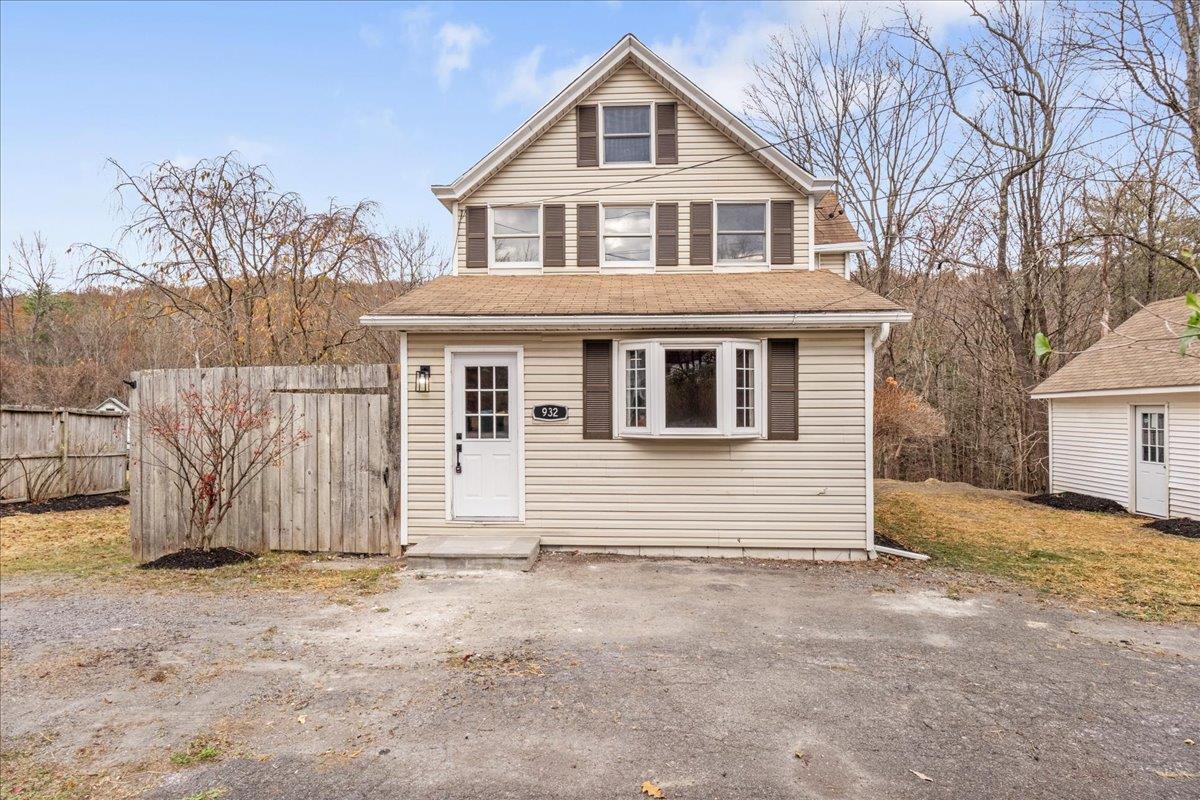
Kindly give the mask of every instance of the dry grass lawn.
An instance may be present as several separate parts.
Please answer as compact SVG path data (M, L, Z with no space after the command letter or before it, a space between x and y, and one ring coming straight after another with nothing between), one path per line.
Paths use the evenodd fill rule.
M271 553L249 562L207 570L144 570L135 568L130 555L128 507L117 507L92 510L37 514L17 514L0 519L0 577L21 574L46 574L69 575L148 588L221 591L233 588L252 588L269 590L324 591L346 594L368 594L379 589L386 576L395 571L391 566L344 570L313 570L302 567L314 557L291 553Z
M983 490L961 484L877 482L876 528L893 539L946 565L1012 579L1073 602L1110 609L1122 615L1145 620L1200 623L1200 540L1186 539L1142 527L1146 520L1135 516L1062 511L1027 502L1017 493Z

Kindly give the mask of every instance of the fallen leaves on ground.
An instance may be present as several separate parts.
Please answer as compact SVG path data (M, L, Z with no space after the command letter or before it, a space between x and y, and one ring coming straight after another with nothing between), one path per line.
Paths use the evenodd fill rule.
M641 793L650 797L660 799L665 797L663 790L651 781L647 780L641 786Z

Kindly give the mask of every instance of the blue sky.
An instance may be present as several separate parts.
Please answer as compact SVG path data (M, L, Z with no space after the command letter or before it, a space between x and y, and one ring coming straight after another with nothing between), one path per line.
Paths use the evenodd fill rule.
M0 254L6 258L12 238L41 230L60 254L73 241L109 243L118 225L109 156L134 169L165 158L184 162L234 149L270 167L280 187L300 192L312 206L369 198L379 203L382 222L389 226L427 225L441 242L449 240L449 219L427 187L454 179L626 32L633 32L737 111L751 61L773 32L814 19L823 4L699 3L399 3L33 4L5 2L0 8ZM936 25L950 28L963 18L961 5L920 3Z

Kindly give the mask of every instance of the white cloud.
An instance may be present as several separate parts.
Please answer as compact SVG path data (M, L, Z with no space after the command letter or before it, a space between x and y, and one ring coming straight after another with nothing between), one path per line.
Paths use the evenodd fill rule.
M382 46L384 40L382 32L374 26L367 24L361 24L358 34L360 39L368 48L377 49Z
M472 53L475 48L487 40L486 32L478 26L473 24L462 25L457 23L447 22L442 25L438 33L439 53L436 68L439 85L444 89L449 86L455 72L464 71L470 67Z
M503 83L496 96L496 107L503 107L512 104L535 106L543 104L576 77L595 60L594 56L586 55L570 64L545 72L540 67L546 47L538 46L516 62L509 73L502 78Z

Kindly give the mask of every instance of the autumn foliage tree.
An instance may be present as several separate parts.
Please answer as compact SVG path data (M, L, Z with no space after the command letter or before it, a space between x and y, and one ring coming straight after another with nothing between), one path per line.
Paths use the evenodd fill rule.
M921 398L918 394L901 386L895 378L889 377L875 390L873 416L875 444L882 466L883 477L889 477L891 473L890 467L899 461L906 446L914 443L925 442L943 437L946 433L945 420L941 412Z
M184 547L210 550L215 532L242 493L268 467L279 462L306 441L311 434L295 425L294 409L276 414L268 394L251 389L233 380L225 380L218 384L202 388L190 387L179 394L176 401L146 405L138 414L138 423L151 442L144 457L170 475L182 499L185 513Z

